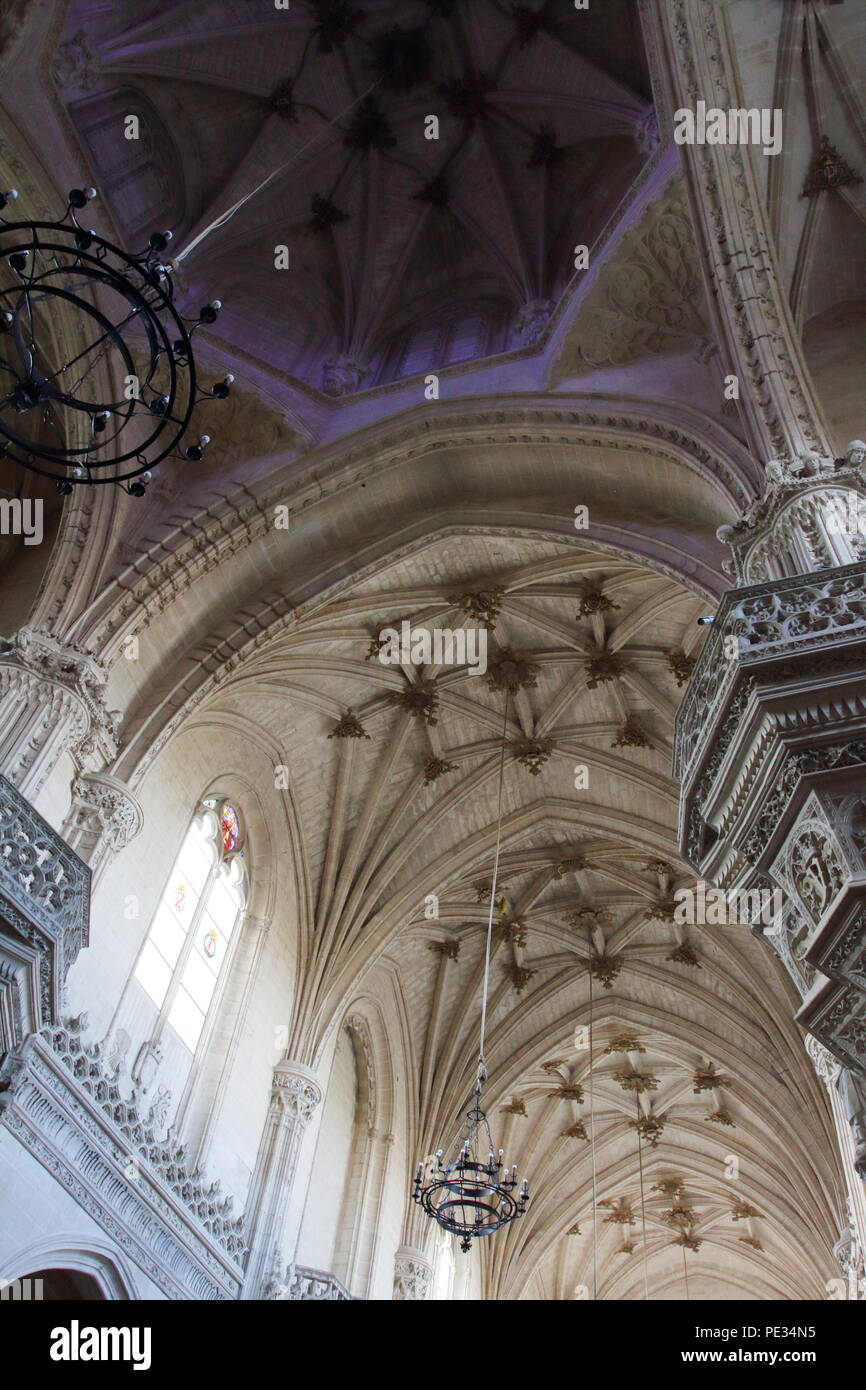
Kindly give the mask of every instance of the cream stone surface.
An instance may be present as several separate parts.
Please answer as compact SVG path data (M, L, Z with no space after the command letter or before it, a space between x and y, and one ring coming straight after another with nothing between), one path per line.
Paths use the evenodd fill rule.
M104 1298L226 1300L794 1300L866 1297L866 1012L864 606L866 524L839 535L835 503L866 509L864 382L865 184L854 179L804 195L824 133L853 171L866 175L863 6L742 0L617 0L581 39L546 28L512 52L496 93L448 89L455 114L474 102L444 211L432 151L409 143L417 110L397 97L389 120L413 158L401 166L358 129L344 185L341 133L180 260L179 293L226 299L225 317L199 337L202 379L237 376L230 401L205 403L215 442L203 465L166 460L142 500L114 488L79 489L63 502L1 461L4 495L32 487L46 504L43 546L0 537L0 1281L45 1268L93 1274ZM360 96L342 68L293 128L278 50L300 57L306 23L217 4L193 15L74 3L26 8L0 32L0 187L18 186L24 216L53 216L82 178L100 187L99 226L124 245L171 224L178 252L274 167L280 150ZM240 852L246 892L196 1047L188 1048L137 976L174 893L180 847L206 799L238 809L240 845L212 843L214 883ZM474 1089L503 742L500 856L492 936L484 1101L496 1142L532 1185L527 1213L465 1254L410 1201L416 1165L454 1144ZM696 101L784 109L783 152L674 144L672 112ZM700 884L785 893L780 922L681 921L674 906ZM483 666L381 661L383 632L402 626L478 635ZM461 33L476 53L508 42L510 10L479 0ZM140 160L122 159L114 136L132 94L149 136ZM303 220L327 184L344 218L316 231ZM87 906L83 919L39 876L46 857ZM274 284L273 243L292 239L296 279ZM541 117L573 151L556 173ZM402 6L370 0L366 22L378 31ZM443 84L463 50L439 42ZM573 269L577 240L589 241L590 268ZM33 158L24 111L51 163ZM530 123L519 140L499 108Z

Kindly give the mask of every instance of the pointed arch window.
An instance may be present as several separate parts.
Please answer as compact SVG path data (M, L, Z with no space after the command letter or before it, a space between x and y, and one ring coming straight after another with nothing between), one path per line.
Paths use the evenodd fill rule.
M166 1023L191 1053L195 1052L248 895L242 819L234 805L224 798L210 797L202 803L184 839L135 968L135 977L159 1011L158 1033Z

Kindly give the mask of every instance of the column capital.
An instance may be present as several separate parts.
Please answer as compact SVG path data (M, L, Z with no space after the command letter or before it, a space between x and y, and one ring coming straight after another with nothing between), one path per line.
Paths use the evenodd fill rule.
M289 1059L284 1059L274 1068L271 1087L271 1104L284 1118L306 1126L322 1099L322 1090L314 1072L305 1064Z
M433 1265L424 1252L414 1247L403 1245L395 1252L394 1286L393 1299L399 1301L425 1301L429 1299L432 1287L433 1273Z
M817 1075L828 1089L834 1088L841 1072L841 1064L817 1038L807 1033L805 1040L806 1049L812 1061Z

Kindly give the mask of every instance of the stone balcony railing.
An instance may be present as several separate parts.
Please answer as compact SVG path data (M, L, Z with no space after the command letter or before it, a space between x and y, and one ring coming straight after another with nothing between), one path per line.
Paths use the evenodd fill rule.
M332 1273L311 1269L296 1265L289 1265L285 1273L285 1279L271 1284L268 1295L273 1301L353 1301L352 1296L341 1282Z
M0 1055L16 1046L30 1033L56 1020L60 991L68 969L88 940L90 882L90 869L8 780L0 775Z
M190 1169L184 1147L160 1133L162 1126L152 1108L145 1114L134 1096L127 1099L102 1064L103 1045L83 1042L84 1017L32 1034L0 1067L0 1122L76 1199L79 1204L169 1298L236 1299L242 1287L246 1249L242 1218L233 1216L231 1198L223 1197L218 1183L207 1184L199 1172Z
M781 579L731 591L723 599L678 711L674 756L674 775L685 787L690 784L740 673L781 658L813 656L832 646L836 653L844 646L866 643L866 566L863 562L837 569ZM739 650L732 656L728 653L726 638L736 636Z

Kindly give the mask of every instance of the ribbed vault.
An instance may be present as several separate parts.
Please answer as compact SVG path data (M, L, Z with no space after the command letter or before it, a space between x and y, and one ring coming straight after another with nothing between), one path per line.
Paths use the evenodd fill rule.
M528 1216L482 1251L487 1298L572 1297L578 1284L607 1297L643 1297L645 1215L647 1274L654 1297L683 1297L682 1231L701 1245L685 1251L691 1296L817 1297L831 1271L836 1179L826 1111L773 959L743 927L683 927L673 920L672 893L691 881L675 850L676 788L669 774L672 719L698 634L703 601L672 577L617 554L548 537L476 532L432 537L358 577L346 593L320 602L245 657L189 717L187 724L265 747L283 784L293 830L301 951L289 1053L317 1066L360 986L383 991L394 1027L395 1068L409 1083L409 1134L419 1157L452 1142L474 1078L501 744L505 732L502 857L494 936L488 1049L490 1110L509 1159L531 1174L536 1194ZM380 633L405 621L413 628L487 629L487 670L379 661ZM656 1186L677 1181L694 1216L669 1225L661 1213L677 1204ZM637 1225L607 1221L606 1200L625 1202ZM428 1234L417 1211L408 1209L406 1238L421 1245ZM637 1121L651 1125L641 1144L644 1202L640 1191Z

